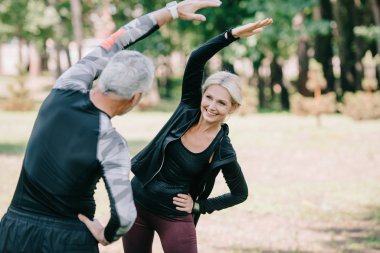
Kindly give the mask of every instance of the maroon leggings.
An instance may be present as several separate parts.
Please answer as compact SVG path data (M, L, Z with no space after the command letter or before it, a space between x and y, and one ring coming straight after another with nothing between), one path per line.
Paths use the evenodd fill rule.
M135 222L130 231L122 237L123 243L124 253L152 253L152 248L154 233L155 230L160 238L163 249L165 253L197 253L197 246L195 226L193 220L192 215L188 215L184 217L168 218L154 214L144 209L136 204L137 212L137 217Z

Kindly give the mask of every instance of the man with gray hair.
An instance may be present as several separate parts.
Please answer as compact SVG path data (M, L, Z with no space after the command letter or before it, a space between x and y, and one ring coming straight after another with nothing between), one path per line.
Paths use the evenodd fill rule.
M110 119L115 116L124 114L132 109L136 105L152 83L154 67L150 60L138 52L123 50L157 30L161 26L176 18L204 21L206 17L194 13L199 9L218 6L222 3L217 0L187 0L179 3L171 2L166 7L138 18L125 25L59 77L50 93L41 106L27 146L20 176L11 204L0 225L0 252L14 253L19 252L41 252L45 253L58 252L99 252L98 243L106 245L118 239L132 227L136 216L129 178L131 164L127 143L123 138L112 126ZM94 192L101 177L104 181L110 201L110 218L104 229L94 218L95 208ZM98 86L92 88L93 83L99 77Z

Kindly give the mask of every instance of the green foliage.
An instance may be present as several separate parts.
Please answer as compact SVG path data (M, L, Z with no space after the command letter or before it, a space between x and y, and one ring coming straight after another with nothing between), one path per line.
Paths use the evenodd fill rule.
M0 143L0 155L22 155L25 151L26 144L24 143Z
M50 27L59 22L58 15L56 9L46 5L45 1L39 0L19 0L15 1L9 0L4 0L0 5L0 33L4 39L9 39L15 36L25 39L32 40L37 40L41 37L50 37L53 35Z
M13 82L9 83L7 87L10 94L10 96L1 107L6 110L13 111L26 111L33 110L35 105L34 101L30 97L29 91L26 86L27 70L21 65L19 65L19 73Z
M371 42L371 41L380 40L380 27L378 26L372 25L370 26L358 26L354 28L354 32L357 36L362 37Z
M246 2L247 15L244 18L244 23L250 22L268 17L273 18L274 22L270 27L266 28L264 33L246 40L242 40L239 44L246 46L245 55L256 61L255 66L263 59L263 55L271 55L277 58L278 57L287 58L295 52L299 36L309 30L305 27L295 28L293 26L293 20L294 16L300 13L310 13L312 7L316 4L316 0L309 0L305 1L301 0L293 1L288 0L284 1L275 1L275 2L259 0L251 0ZM240 57L244 55L236 55Z
M378 207L374 209L373 214L371 218L377 222L380 223L380 207ZM378 238L379 239L380 241L380 238Z

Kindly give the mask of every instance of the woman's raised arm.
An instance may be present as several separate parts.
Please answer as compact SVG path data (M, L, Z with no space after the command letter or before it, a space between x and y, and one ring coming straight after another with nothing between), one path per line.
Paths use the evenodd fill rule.
M190 56L185 69L182 86L182 92L181 101L188 104L193 107L198 107L200 104L202 94L201 93L201 86L203 81L204 71L204 67L207 61L222 49L230 44L237 39L251 36L258 33L262 32L264 27L273 23L272 19L268 18L263 20L243 25L229 30L213 38L193 51Z

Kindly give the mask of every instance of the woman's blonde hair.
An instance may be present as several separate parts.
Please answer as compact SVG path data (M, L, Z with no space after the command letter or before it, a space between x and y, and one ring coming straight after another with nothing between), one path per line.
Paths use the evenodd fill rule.
M239 77L236 75L226 71L220 71L216 73L215 73L208 77L202 86L202 94L206 91L208 87L214 84L216 84L226 88L230 95L232 99L232 104L236 104L241 105L242 103L242 95L241 88L239 84Z

